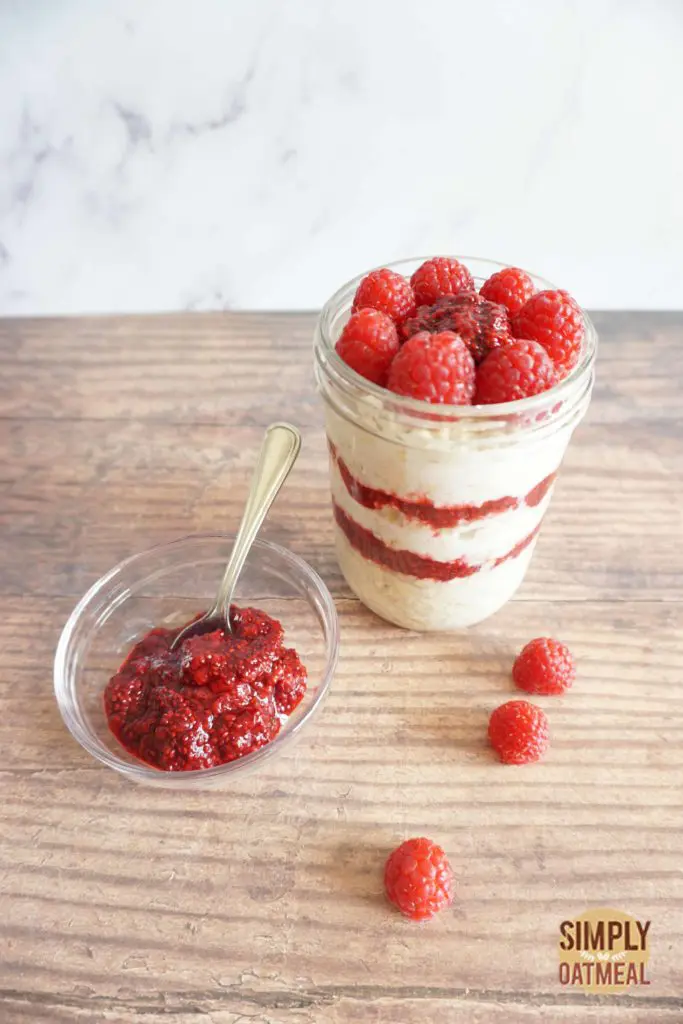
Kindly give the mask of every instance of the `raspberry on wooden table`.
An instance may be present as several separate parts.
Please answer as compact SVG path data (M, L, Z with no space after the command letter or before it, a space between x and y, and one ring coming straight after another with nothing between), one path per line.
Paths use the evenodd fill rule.
M564 377L579 360L585 332L583 315L580 308L573 298L565 290L546 290L537 293L528 300L512 322L512 332L515 337L535 340L546 349L561 376Z
M422 264L413 274L411 278L411 283L417 305L430 305L440 298L449 295L454 295L464 291L475 291L474 281L470 272L466 266L456 259L445 257L435 257Z
M535 287L529 274L519 268L507 267L493 274L480 288L480 295L490 301L504 306L511 317L517 315L528 300L535 293Z
M521 689L533 694L552 695L561 695L572 686L576 676L576 668L574 658L566 645L552 638L540 637L532 640L524 647L514 662L512 673L515 684Z
M524 764L540 760L549 746L549 731L547 718L542 709L524 700L512 700L496 708L490 716L488 734L491 745L503 762L510 764Z
M396 326L387 314L371 308L364 308L352 314L344 328L336 345L336 350L339 355L349 366L366 379L383 386L391 363L399 349L399 341Z
M415 299L411 283L400 274L387 268L383 268L371 272L363 278L357 289L352 306L353 311L363 308L374 308L386 314L397 323L411 315L415 308Z
M552 387L557 381L557 372L551 358L543 347L535 341L520 339L502 348L492 351L480 365L477 372L475 404L488 404L513 402L542 392Z
M475 386L475 365L470 351L459 336L448 330L435 334L420 332L409 339L401 348L390 367L387 384L388 388L398 394L438 404L449 404L458 405L471 404Z
M393 851L386 862L384 878L387 897L404 915L414 920L428 920L453 902L453 873L445 853L442 848L427 838L414 838L406 841Z

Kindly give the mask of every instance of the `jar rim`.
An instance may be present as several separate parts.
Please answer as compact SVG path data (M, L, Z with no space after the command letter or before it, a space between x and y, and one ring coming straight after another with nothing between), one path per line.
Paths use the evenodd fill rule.
M433 256L406 258L365 270L341 286L325 303L319 315L318 326L321 343L316 345L316 358L338 379L349 387L363 389L367 395L385 403L389 397L393 406L417 419L423 417L434 423L435 419L440 421L469 420L474 422L509 415L512 411L516 414L532 414L551 401L564 401L570 392L591 373L597 350L597 332L587 312L580 305L585 331L581 358L564 379L544 392L513 402L484 405L438 405L425 401L395 394L363 377L344 362L336 352L331 330L333 319L346 304L350 305L360 281L373 270L385 268L401 273L410 266L420 264ZM480 257L446 254L447 258L457 259L472 271L472 266L477 265L488 270L487 276L512 265ZM530 271L526 271L542 290L557 288L553 283ZM475 283L482 283L486 279L473 272Z

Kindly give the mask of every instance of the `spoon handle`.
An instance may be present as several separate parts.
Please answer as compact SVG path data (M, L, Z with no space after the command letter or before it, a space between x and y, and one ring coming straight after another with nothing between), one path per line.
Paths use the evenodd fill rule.
M288 423L274 423L267 428L260 452L243 515L226 569L211 614L219 614L229 623L230 604L235 585L241 573L250 549L267 514L293 466L301 448L301 438L298 430Z

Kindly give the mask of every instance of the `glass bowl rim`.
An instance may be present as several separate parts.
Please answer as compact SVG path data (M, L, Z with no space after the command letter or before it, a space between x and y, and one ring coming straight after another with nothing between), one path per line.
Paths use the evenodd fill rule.
M363 377L346 364L336 352L330 329L332 318L343 303L352 297L361 280L375 270L386 268L401 273L406 266L436 258L432 256L415 256L381 264L363 271L337 289L324 304L318 318L318 327L322 344L316 347L318 360L322 364L327 363L333 374L347 386L359 388L383 403L388 401L415 417L421 416L430 421L495 419L512 414L532 413L551 401L564 400L569 392L589 375L595 361L598 337L594 324L584 308L580 306L585 328L585 338L581 358L564 379L546 391L511 403L494 403L487 405L439 405L395 394ZM478 256L438 254L462 262L471 270L470 264L486 264L493 273L514 265ZM532 271L525 271L546 289L556 290L556 285ZM474 273L475 283L481 279Z
M314 699L306 710L291 726L287 727L265 746L236 760L209 768L177 772L165 772L142 762L132 763L114 755L81 720L80 715L72 711L73 702L67 687L67 659L74 634L86 609L119 574L149 556L176 550L194 542L209 541L232 541L233 534L208 532L188 535L144 549L123 559L93 583L72 610L60 634L53 663L53 684L55 698L63 721L73 738L97 761L137 781L163 782L166 786L181 788L248 771L278 752L292 739L298 735L324 702L338 663L340 640L339 619L334 599L319 573L300 556L278 544L264 538L256 538L253 549L269 552L282 560L295 575L308 580L320 600L320 606L315 612L322 615L325 625L322 629L325 648L325 668Z

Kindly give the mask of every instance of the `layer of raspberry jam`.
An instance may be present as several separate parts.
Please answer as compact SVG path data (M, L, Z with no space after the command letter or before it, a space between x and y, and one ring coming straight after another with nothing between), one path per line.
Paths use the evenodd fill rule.
M347 491L356 503L373 510L389 507L400 511L407 519L418 522L435 530L450 529L496 515L522 506L537 507L548 493L557 475L557 470L544 478L523 497L504 496L478 505L436 506L425 497L404 498L383 490L369 487L354 476L332 443L328 442L332 459L336 464ZM415 578L445 582L474 575L484 566L473 564L462 558L445 562L408 550L391 547L367 528L362 526L337 504L333 502L334 513L337 524L351 545L361 556L378 565ZM541 523L511 549L497 558L492 565L493 569L516 557L534 541Z
M342 508L333 502L333 508L336 522L352 547L363 557L376 564L399 573L419 579L426 579L438 582L446 582L474 575L482 569L483 565L472 565L463 558L444 562L409 550L390 547L380 538L348 516ZM516 557L532 543L540 528L540 522L531 532L509 551L495 559L492 565L494 568Z
M135 757L163 771L184 771L209 768L239 759L270 742L279 732L283 723L305 696L307 673L295 649L283 647L283 625L260 610L231 606L232 633L220 630L187 639L173 652L170 646L182 628L155 628L137 642L104 690L104 707L109 727L120 743Z
M398 496L390 492L370 487L363 483L354 476L332 443L328 442L331 455L339 470L340 475L348 492L356 502L369 509L376 510L388 507L400 511L406 518L427 525L436 530L453 528L518 508L523 504L532 507L538 505L548 492L556 477L556 471L548 475L524 497L505 496L485 502L479 505L466 504L442 506L435 505L425 497L406 498Z

